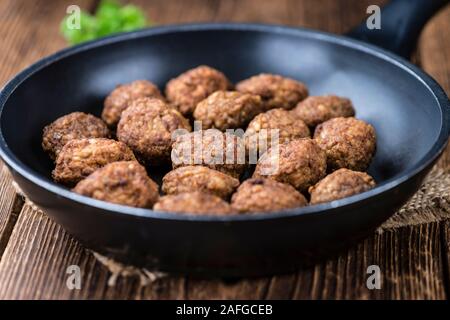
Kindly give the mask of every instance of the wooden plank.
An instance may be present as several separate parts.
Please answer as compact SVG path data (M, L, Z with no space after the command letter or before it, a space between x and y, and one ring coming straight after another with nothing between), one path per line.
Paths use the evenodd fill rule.
M17 219L19 213L23 204L23 199L21 196L17 195L13 186L11 177L5 166L0 161L0 260L9 238Z
M447 5L444 9L440 11L426 27L422 33L418 46L418 50L420 54L423 68L427 72L439 82L448 95L450 94L450 34L444 30L450 30L450 5ZM446 286L447 298L450 296L450 220L440 222L442 233L442 247L444 278L444 282ZM447 147L437 165L445 170L450 171L450 145Z
M431 75L444 89L449 96L450 92L450 33L445 31L450 30L450 3L434 17L432 21L428 23L421 36L418 46L418 48L422 62L423 69ZM441 167L450 170L450 145L449 145L443 155L438 164Z
M378 234L368 239L345 255L320 265L315 266L310 270L303 270L299 273L294 298L307 299L445 299L442 262L440 255L440 230L438 222L416 226L403 228ZM381 272L381 290L369 290L366 285L368 276L367 269L369 265L379 265Z
M144 299L184 298L184 279L172 277L161 280L151 286L141 287L138 278L120 278L114 287L107 286L111 275L108 270L95 259L91 253L84 249L59 226L49 219L46 215L26 204L23 208L0 263L0 299ZM68 267L74 265L79 266L81 273L81 290L70 290L66 283L69 276L66 272Z
M204 298L237 299L248 297L275 299L367 299L371 298L384 299L445 299L445 294L442 263L440 257L440 231L438 223L432 223L392 230L373 236L341 256L323 263L307 268L303 268L295 275L291 274L253 280L242 280L230 285L219 281L202 281L198 282L190 281L188 297L198 299ZM369 290L366 285L368 276L367 269L371 265L378 265L381 270L382 286L380 290Z
M445 272L444 276L444 280L446 285L447 293L447 297L449 297L450 295L450 220L444 221L446 222L441 223L442 235L442 246L443 260L444 272Z
M313 1L305 0L301 1L297 0L221 0L192 0L188 1L180 0L163 1L153 0L132 0L131 2L145 8L148 16L155 24L166 24L214 21L219 22L225 21L281 24L307 27L337 33L343 33L360 22L366 15L366 8L372 4L383 5L387 0L364 0L360 1L346 0L329 0Z
M69 0L59 1L32 0L28 1L2 0L0 4L0 37L3 49L0 55L0 88L16 73L41 58L65 46L65 41L59 34L59 24L66 13L66 8L73 2ZM11 177L5 170L4 165L0 161L0 259L21 207L22 201L21 197L17 196L11 184ZM76 1L83 8L89 8L93 0Z
M436 15L430 23L428 23L422 33L418 47L422 62L422 67L432 76L437 80L447 93L450 93L450 76L449 72L450 68L450 44L448 32L442 32L450 29L450 3Z
M64 40L59 34L59 24L66 13L67 6L71 4L71 0L57 1L34 0L28 1L2 0L0 4L0 37L3 49L0 55L0 88L4 85L14 74L39 59L65 46ZM21 205L21 197L17 197L11 185L11 178L4 170L4 166L0 162L0 192L0 258L20 209ZM93 0L76 1L83 8L89 8Z
M263 298L279 299L292 298L298 299L395 298L445 298L443 275L445 271L441 252L445 252L440 242L442 232L437 223L427 224L393 230L372 237L341 256L309 268L303 268L298 273L274 277L230 282L169 277L161 279L146 287L141 286L137 277L119 278L114 288L108 286L111 274L87 251L42 213L26 205L19 217L0 263L0 298L21 299L150 299L186 298L195 299L208 298L223 299L240 298L252 299ZM186 5L181 0L168 2L136 0L132 2L145 6L150 17L159 23L187 22L213 20L220 21L224 20L281 23L317 28L328 31L343 32L365 16L365 8L374 1L324 1L320 3L309 1L274 1L194 1ZM17 53L22 50L29 60L63 45L59 40L54 44L46 43L39 48L38 41L53 42L56 37L42 38L45 28L40 20L42 30L35 32L40 39L35 41L33 45L27 46L24 38L18 38L19 45L12 43ZM368 291L365 284L367 278L366 269L369 264L379 264L383 277L382 290ZM69 265L79 265L82 272L82 290L69 290L66 285L67 276L66 270ZM4 8L12 21L10 27L18 28L19 22L15 16L8 13L12 8L18 12L26 9L17 1L11 1ZM0 61L23 63L9 53L5 56L0 55ZM440 29L432 26L428 36L432 37ZM15 72L17 65L6 70L5 74ZM428 58L422 52L422 37L420 59ZM436 67L437 77L445 77L440 72ZM59 16L52 11L46 14L55 17ZM64 6L59 3L57 12ZM55 25L52 19L48 24ZM29 18L32 13L25 13ZM39 50L38 54L30 51Z
M210 298L259 298L264 296L264 280L260 283L256 281L241 281L236 284L228 284L218 280L213 281L170 277L162 278L147 286L141 286L138 277L125 278L120 277L113 288L108 285L111 275L107 268L100 264L91 253L83 248L59 226L49 219L46 215L26 204L20 215L0 264L0 299L180 299L189 298L193 299ZM70 290L66 284L68 277L67 268L72 265L79 266L81 271L81 290ZM254 292L257 286L258 291Z
M138 277L119 278L114 287L108 286L110 272L75 241L59 226L55 224L44 214L25 204L0 264L0 299L177 299L181 298L198 299L284 299L288 298L303 299L366 299L370 298L393 299L444 299L445 295L440 240L442 234L438 223L427 224L404 228L375 235L341 256L309 268L303 268L295 275L284 275L271 278L247 279L231 282L216 280L186 279L174 277L163 278L147 286L141 286ZM381 290L368 290L366 286L367 276L367 267L374 264L381 268ZM66 283L68 277L67 268L72 265L78 265L81 270L81 290L69 290Z
M0 3L0 37L2 40L2 51L0 55L0 64L2 67L0 71L0 87L17 72L34 62L66 46L65 41L59 33L60 27L60 23L66 13L66 9L69 5L74 4L74 1L68 0L48 1L44 0L28 0L24 1L10 0L2 0ZM75 3L84 9L89 9L95 0L77 0Z
M28 1L2 0L0 4L0 36L3 50L0 55L0 88L4 85L14 74L35 61L65 46L65 42L59 34L59 23L65 14L67 6L73 3L69 0L59 1L32 0ZM0 161L0 260L23 203L22 197L17 195L11 183L11 178L4 165ZM90 0L76 1L82 8L87 8L94 2Z

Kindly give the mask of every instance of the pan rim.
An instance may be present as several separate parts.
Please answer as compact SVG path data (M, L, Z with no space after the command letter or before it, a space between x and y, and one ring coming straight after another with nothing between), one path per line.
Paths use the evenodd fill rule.
M2 119L4 105L17 87L28 78L45 67L60 60L78 53L114 43L161 34L179 32L224 30L231 31L252 31L295 35L348 47L377 57L402 69L418 80L432 93L441 112L441 121L439 135L429 150L413 167L397 176L387 180L368 191L345 198L326 203L268 213L245 215L234 215L224 216L179 214L125 206L101 201L77 194L63 187L42 178L31 168L17 158L7 144L0 125L0 156L9 167L34 184L52 193L83 205L91 206L112 213L123 214L136 217L169 220L201 222L223 222L267 220L331 213L334 209L352 206L393 189L411 179L432 164L442 153L447 144L450 131L450 102L445 92L436 81L423 71L406 60L379 47L340 35L305 28L284 26L273 24L235 23L194 23L192 24L176 24L150 28L111 36L69 48L64 49L42 59L20 72L1 89L0 96L0 124Z

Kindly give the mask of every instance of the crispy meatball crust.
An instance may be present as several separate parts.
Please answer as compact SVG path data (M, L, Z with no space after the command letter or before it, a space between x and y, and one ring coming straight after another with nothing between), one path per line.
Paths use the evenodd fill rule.
M244 128L255 116L263 111L263 109L260 96L237 92L238 91L217 91L198 104L194 112L194 119L202 122L202 129L216 128L223 131L227 129Z
M319 125L316 129L314 134L314 138L322 149L327 153L327 163L329 171L333 171L340 168L346 168L357 171L365 171L368 167L376 151L376 136L375 129L369 124L363 121L351 117L347 118L340 117L331 119Z
M310 204L315 204L327 202L347 197L369 190L375 186L375 180L369 175L367 173L354 171L343 168L330 174L320 181L314 186L309 188L309 192L311 196Z
M260 74L240 82L236 85L236 89L241 92L249 93L261 96L265 110L276 108L291 109L295 107L297 103L304 99L308 96L308 89L304 84L295 80L277 75L269 74Z
M166 86L166 96L170 103L176 107L183 115L188 116L192 115L197 104L216 91L231 89L232 87L231 83L222 72L207 66L199 66L199 67L189 70L168 82Z
M326 154L317 144L314 140L307 138L301 138L279 146L279 152L271 148L258 160L253 177L256 178L269 178L281 182L290 184L301 192L306 190L326 175Z
M270 179L254 178L245 181L238 189L236 193L232 196L231 206L237 211L241 213L262 212L268 212L286 209L306 206L307 202L306 198L294 188L290 185L282 183Z
M148 177L145 168L135 161L123 161L111 163L95 171L86 178L80 181L72 191L96 199L128 206L146 208L151 208L159 198L158 185Z
M161 100L148 98L141 98L131 102L129 107L123 113L117 128L117 134L118 140L123 142L129 146L135 153L138 158L146 163L159 164L170 159L170 155L172 143L172 135L175 130L180 129L187 131L191 131L191 127L188 120L183 117L178 111L171 107Z
M314 127L332 118L341 117L352 117L356 114L351 100L347 98L330 95L325 96L311 96L300 102L293 110L309 127Z
M229 203L226 202L219 197L210 194L198 192L193 192L189 193L182 193L174 195L169 195L161 197L159 201L154 205L154 210L196 215L215 215L219 216L232 214L233 211Z
M197 191L214 195L224 199L229 199L231 195L239 185L239 180L216 170L201 166L187 166L185 167L181 167L174 170L165 175L163 179L162 189L165 194L176 194Z
M52 173L53 178L57 182L70 186L74 185L98 169L110 163L118 161L123 161L136 160L131 150L124 143L104 138L92 138L90 139L77 139L69 141L62 149L56 160L56 166Z
M138 80L128 84L120 85L110 93L105 100L102 115L102 119L112 128L116 126L120 119L122 113L128 106L131 101L142 97L155 98L164 100L164 98L156 85L146 80Z
M250 122L245 133L245 141L247 150L251 150L252 148L257 149L261 155L270 147L272 142L271 136L274 131L271 131L278 129L278 136L279 144L283 144L296 139L303 138L308 138L312 136L307 125L293 113L290 111L279 108L280 109L273 109L258 115ZM266 143L263 142L267 138ZM267 130L264 132L261 130Z
M177 137L173 145L172 154L172 163L174 169L183 166L202 165L229 175L235 178L239 178L246 168L245 157L245 147L242 138L229 133L224 133L216 129L209 129L194 132Z
M44 128L43 135L42 148L48 153L52 160L55 160L60 151L67 142L74 139L89 138L109 138L110 133L105 123L100 119L92 115L81 112L74 112L59 118L49 125Z

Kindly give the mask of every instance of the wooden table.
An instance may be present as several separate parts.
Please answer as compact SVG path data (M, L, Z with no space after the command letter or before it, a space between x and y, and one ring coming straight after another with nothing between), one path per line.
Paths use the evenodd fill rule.
M220 280L203 280L169 276L146 286L141 286L138 277L118 278L115 287L108 286L110 272L59 226L53 222L43 213L28 204L16 193L7 170L0 164L0 298L7 299L159 299L198 298L289 299L369 299L373 298L402 299L444 299L450 296L450 221L446 220L396 228L370 237L344 254L293 274L226 283ZM159 1L136 0L132 2L145 8L150 18L158 24L203 21L265 22L309 27L336 33L343 33L366 17L365 10L369 4L381 4L385 1L287 0L195 0L190 1L180 0ZM49 1L44 0L0 0L0 37L1 41L0 64L0 84L2 85L16 73L31 63L66 46L58 31L60 22L68 5L75 3L88 10L94 10L99 1L89 0ZM427 26L422 35L413 61L430 74L450 93L450 6L446 6ZM366 286L366 267L371 264L378 264L382 272L382 290L368 290ZM79 265L82 272L82 290L69 290L66 285L66 268L71 265ZM445 170L450 171L450 147L439 161L438 166Z

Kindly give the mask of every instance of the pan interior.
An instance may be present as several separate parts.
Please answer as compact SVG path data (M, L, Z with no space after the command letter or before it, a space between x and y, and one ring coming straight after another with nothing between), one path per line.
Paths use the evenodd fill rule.
M18 159L39 175L49 180L53 165L40 146L43 127L61 116L74 111L85 111L100 116L104 98L116 85L138 79L147 79L156 83L163 89L166 82L184 71L201 64L209 65L222 71L234 82L262 72L275 73L294 78L306 83L312 96L331 93L351 98L356 108L357 117L370 123L376 128L378 140L376 156L369 171L379 183L398 176L419 162L431 148L438 136L442 120L440 111L432 92L407 70L380 57L308 32L299 33L275 32L256 30L193 30L136 37L91 48L58 60L33 74L14 90L4 107L1 126L6 143ZM163 172L157 169L154 177L158 180Z

